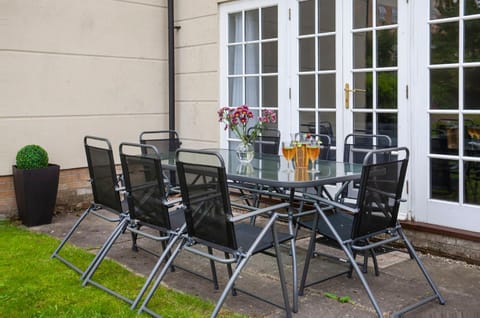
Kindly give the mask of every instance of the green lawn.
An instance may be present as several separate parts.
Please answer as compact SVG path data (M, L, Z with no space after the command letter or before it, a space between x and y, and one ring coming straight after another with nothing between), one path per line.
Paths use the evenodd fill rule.
M150 317L146 314L137 315L135 311L131 311L128 304L93 286L82 287L78 274L58 260L49 257L58 244L58 240L44 234L34 233L4 221L0 222L0 318L29 317ZM208 317L213 309L213 304L202 300L194 296L172 291L165 288L160 288L148 306L165 317ZM103 265L98 270L96 277L101 277L101 282L115 290L131 298L140 290L145 278L134 274L113 261L105 260ZM63 255L81 268L85 268L94 255L80 249L67 244L62 250ZM242 317L222 310L221 317Z

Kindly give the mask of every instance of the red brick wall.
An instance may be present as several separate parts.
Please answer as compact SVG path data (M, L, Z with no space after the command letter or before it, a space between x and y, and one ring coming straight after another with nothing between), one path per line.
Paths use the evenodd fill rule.
M69 169L60 171L59 185L56 204L56 213L69 212L86 209L92 199L88 172L88 168L78 168L76 169ZM17 218L18 214L17 209L14 188L12 176L0 176L0 214L10 218Z

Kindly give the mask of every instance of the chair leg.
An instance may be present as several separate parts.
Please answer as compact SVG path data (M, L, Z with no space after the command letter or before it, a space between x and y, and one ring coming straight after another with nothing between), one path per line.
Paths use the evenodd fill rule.
M164 251L156 263L145 283L133 302L130 308L132 311L136 307L145 293L158 271L161 267L164 261L170 262L172 265L169 267L173 267L173 260L169 261L172 257L170 252L175 243L176 243L181 236L177 235L172 237L171 237L168 243L165 247ZM162 243L166 243L163 240ZM169 268L166 266L165 264L165 268Z
M70 229L53 253L50 258L52 259L57 256L60 251L73 234L78 227L85 218L87 217L94 207L92 204L90 207L85 210Z
M374 266L374 270L375 276L379 276L380 273L379 272L378 263L375 251L373 248L369 250L369 251L371 255Z
M155 281L140 307L137 312L139 315L142 311L146 311L150 313L152 313L148 310L147 306L149 302L162 280L166 274L167 271L173 262L173 261L179 253L186 243L188 241L184 238L177 246L172 253L172 256L168 259L166 263L158 275ZM137 296L137 302L138 304L139 299L140 301L141 295Z
M163 251L167 253L166 256L167 260L170 257L171 253L169 249L167 249L168 245L166 241L162 240L161 242L162 250ZM162 231L159 231L159 235L162 236L166 236L169 234ZM175 267L173 263L171 267L170 266L170 271L173 272L175 272Z
M138 235L136 233L132 232L131 233L132 245L131 249L133 250L131 251L138 252L139 248L138 250L137 239Z
M298 294L303 297L304 293L305 285L311 259L313 256L314 250L315 248L316 230L318 223L318 213L315 213L310 238L309 245L307 251L305 260L304 267L300 284Z
M233 273L231 263L227 263L227 269L228 277L231 278ZM237 292L234 285L232 288L232 296L237 296ZM229 259L230 257L229 253L225 252L224 254L226 259Z
M414 258L417 264L418 265L427 281L434 292L440 304L443 305L445 304L445 300L441 294L440 293L436 285L433 281L423 264L415 252L415 251L412 245L403 232L404 231L400 228L399 227L398 232L405 244L406 245L409 252Z
M290 307L286 285L286 280L283 265L280 248L278 241L278 237L276 229L275 224L273 224L272 229L272 234L274 242L274 246L276 255L277 263L282 291L284 301L284 305L287 317L292 317L292 310ZM293 296L294 300L293 302L294 308L294 312L296 312L295 306L298 306L295 304L298 293L296 289L296 285L294 283L294 292ZM296 275L294 275L294 276L296 280Z
M124 232L127 225L129 221L127 218L123 218L109 237L106 241L102 246L93 260L83 274L81 278L83 282L82 281L82 286L85 286L91 278L96 270L107 254L110 249L113 245L117 238Z
M210 260L210 265L212 277L213 282L214 286L214 289L217 290L219 289L219 287L217 275L215 263L213 260ZM213 249L210 247L208 247L208 253L212 255L213 255Z

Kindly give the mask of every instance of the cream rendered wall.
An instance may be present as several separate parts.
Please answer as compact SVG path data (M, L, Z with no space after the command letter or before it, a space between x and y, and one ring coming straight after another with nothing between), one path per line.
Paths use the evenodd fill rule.
M119 141L136 141L141 130L168 129L167 0L0 0L0 133L0 175L9 175L18 149L27 143L41 144L49 153L51 162L60 164L62 169L87 166L82 143L84 134L97 135L110 139L117 154ZM215 93L201 97L209 101L214 99ZM190 102L190 96L180 102ZM190 77L186 72L182 76ZM186 1L198 3L203 1Z
M181 27L175 31L176 97L176 127L183 141L183 147L215 147L219 145L219 136L220 126L217 120L217 113L219 96L218 71L219 64L218 57L218 39L219 35L218 24L218 13L217 0L175 0L175 25Z

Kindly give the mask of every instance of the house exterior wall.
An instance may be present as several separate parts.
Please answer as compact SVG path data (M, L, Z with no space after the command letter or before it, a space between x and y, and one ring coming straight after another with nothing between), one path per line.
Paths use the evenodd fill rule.
M165 0L73 0L69 1L57 0L0 0L0 96L0 131L5 132L0 149L0 176L11 175L11 166L15 161L16 152L25 144L39 144L49 152L50 162L59 164L62 169L85 167L86 163L82 141L84 135L98 135L109 139L116 150L120 141L136 141L141 130L164 129L168 127L168 111L167 6Z
M16 152L26 144L39 144L48 151L50 162L60 164L61 170L57 210L72 210L83 207L90 195L84 150L82 142L85 135L94 135L108 138L111 142L118 163L118 144L123 141L137 141L140 131L168 129L168 49L167 0L72 0L12 1L0 0L0 70L0 94L0 128L10 136L3 139L0 149L0 214L10 217L17 215L11 167L15 162ZM185 147L210 147L218 145L219 127L216 117L218 105L218 33L217 1L175 0L175 25L179 27L175 32L176 102L176 126ZM79 177L81 184L74 180Z
M176 103L176 129L179 133L185 147L213 147L218 146L220 127L217 120L216 111L219 107L218 103L219 87L218 81L219 53L218 40L219 36L218 23L218 12L217 1L213 0L204 1L190 0L174 1L175 23L176 28L175 35Z

